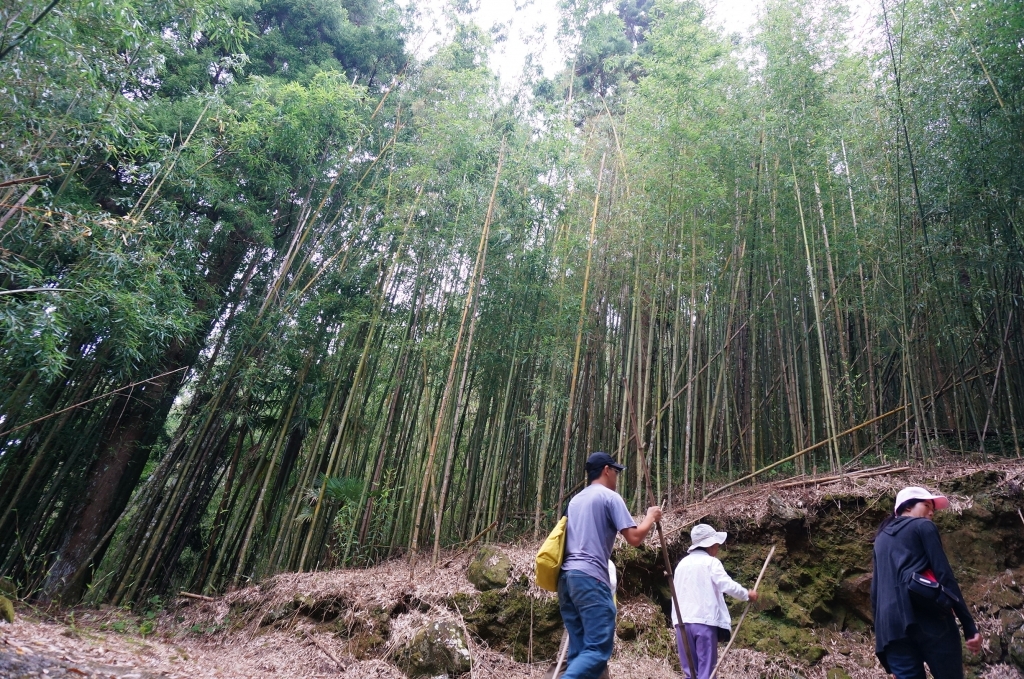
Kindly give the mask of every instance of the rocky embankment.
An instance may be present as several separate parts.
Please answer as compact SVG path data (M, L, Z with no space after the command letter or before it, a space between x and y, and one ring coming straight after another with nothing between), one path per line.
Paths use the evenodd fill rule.
M534 542L511 545L487 545L445 555L437 567L400 560L370 569L282 575L218 598L182 597L167 602L152 600L137 610L81 609L51 615L19 604L14 624L0 624L0 676L249 677L278 673L293 677L399 677L408 676L539 677L556 654L562 630L555 598L530 584ZM1023 677L1024 659L1024 464L959 465L875 470L838 479L798 479L752 487L668 514L664 523L673 563L686 552L689 526L701 519L731 533L722 560L739 581L752 584L771 546L777 549L761 586L762 597L750 611L720 676L849 679L882 676L873 654L870 601L871 539L900 487L914 483L939 488L952 499L951 509L936 516L950 559L986 639L983 653L968 657L972 677ZM654 542L635 549L622 545L615 554L620 576L618 638L610 674L620 679L677 676L678 666L666 620L669 604L668 583Z

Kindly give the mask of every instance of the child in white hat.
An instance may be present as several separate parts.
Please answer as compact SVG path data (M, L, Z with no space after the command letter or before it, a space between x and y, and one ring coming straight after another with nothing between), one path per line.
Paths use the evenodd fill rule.
M731 632L731 618L724 599L724 593L743 601L756 601L758 593L746 589L727 574L717 555L727 536L727 532L719 532L707 524L697 524L691 530L691 548L675 569L674 583L679 605L698 679L708 679L717 663L719 639L728 639ZM677 648L684 677L691 679L689 666L683 645L683 637L675 610L671 615L676 632Z

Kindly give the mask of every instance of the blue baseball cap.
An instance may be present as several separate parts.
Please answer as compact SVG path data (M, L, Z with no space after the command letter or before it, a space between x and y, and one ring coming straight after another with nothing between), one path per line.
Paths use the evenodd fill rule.
M602 469L606 466L610 466L619 471L626 469L626 467L616 462L611 456L604 452L599 451L591 454L588 458L585 467L588 471L593 470L598 470Z

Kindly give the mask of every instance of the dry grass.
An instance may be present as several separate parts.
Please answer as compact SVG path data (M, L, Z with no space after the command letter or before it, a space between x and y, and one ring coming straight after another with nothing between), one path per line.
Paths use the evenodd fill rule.
M889 503L900 489L914 484L936 489L941 483L960 478L982 471L1002 472L1005 476L1003 483L1021 483L1024 478L1024 461L982 463L966 461L960 457L927 466L902 466L889 470L883 475L861 478L850 476L844 479L816 482L813 476L806 477L807 485L783 487L793 483L791 478L739 488L706 501L698 501L666 513L662 523L666 536L672 540L680 538L688 542L688 536L681 534L700 521L713 523L738 517L755 524L761 524L770 515L771 507L767 499L773 496L789 507L812 509L839 496L871 498L872 503ZM959 513L972 506L971 498L965 496L949 495L950 510ZM657 538L653 533L647 539L649 546L655 546Z

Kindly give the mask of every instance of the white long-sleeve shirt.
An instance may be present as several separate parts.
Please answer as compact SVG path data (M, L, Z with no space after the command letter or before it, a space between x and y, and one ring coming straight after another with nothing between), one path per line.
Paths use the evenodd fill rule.
M694 623L729 629L731 625L731 618L724 600L724 594L728 594L734 598L744 601L749 600L747 589L729 577L719 559L700 549L695 549L676 566L674 577L674 583L681 613L684 623ZM672 621L675 626L679 623L673 606Z

